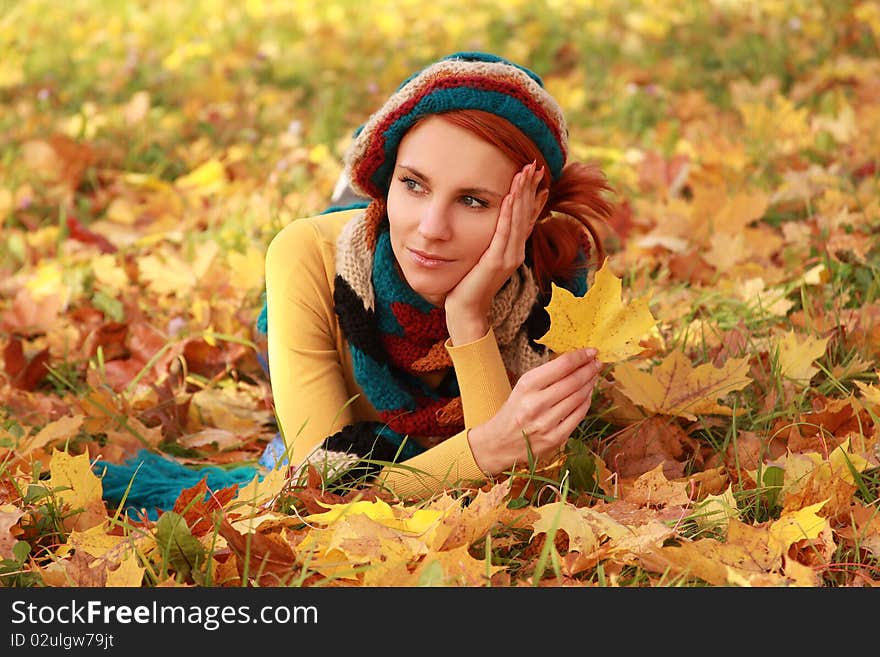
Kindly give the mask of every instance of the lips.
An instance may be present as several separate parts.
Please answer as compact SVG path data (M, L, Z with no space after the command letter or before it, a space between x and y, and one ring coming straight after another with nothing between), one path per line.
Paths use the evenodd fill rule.
M451 260L440 257L434 254L424 252L409 248L411 249L407 249L412 260L416 263L422 266L432 268L440 267L447 263L451 262Z

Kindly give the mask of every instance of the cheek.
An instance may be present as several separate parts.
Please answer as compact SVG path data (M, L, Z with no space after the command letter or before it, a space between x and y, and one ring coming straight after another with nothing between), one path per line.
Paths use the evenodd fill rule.
M462 240L465 245L465 254L467 259L474 263L476 263L491 243L495 230L495 220L483 221L481 220L475 221L468 222L467 229L462 231Z
M402 227L417 222L419 210L419 199L404 189L397 185L392 185L386 197L386 213L392 226L397 225Z

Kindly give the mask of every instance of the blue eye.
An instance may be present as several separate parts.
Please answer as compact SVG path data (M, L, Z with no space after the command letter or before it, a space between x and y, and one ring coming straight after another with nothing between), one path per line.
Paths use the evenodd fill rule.
M488 207L488 202L473 196L467 195L462 197L463 202L467 207L474 208L484 208Z
M409 177L403 176L399 180L403 183L407 190L418 193L422 191L422 185L417 181Z

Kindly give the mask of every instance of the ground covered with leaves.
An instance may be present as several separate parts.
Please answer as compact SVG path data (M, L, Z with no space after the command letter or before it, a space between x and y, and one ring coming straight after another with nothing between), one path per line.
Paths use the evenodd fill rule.
M880 5L871 1L655 2L473 2L464 14L457 3L277 2L273 0L128 3L28 0L2 4L0 36L0 347L0 586L784 586L867 587L879 583L880 241ZM265 245L283 225L327 208L350 134L411 71L455 50L489 50L527 64L542 76L569 116L572 158L599 161L616 191L614 216L603 230L623 310L638 302L652 319L632 350L609 362L589 415L560 457L474 488L461 487L429 500L399 500L378 489L335 485L314 475L294 480L284 467L209 494L204 481L182 492L173 510L147 516L104 501L99 463L122 463L144 448L195 467L254 464L276 432L257 319L261 306ZM590 340L576 319L567 338Z

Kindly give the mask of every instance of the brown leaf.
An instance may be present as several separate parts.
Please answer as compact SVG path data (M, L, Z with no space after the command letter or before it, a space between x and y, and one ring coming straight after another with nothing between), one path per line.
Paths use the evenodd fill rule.
M73 190L79 186L86 170L95 161L95 155L90 145L86 143L80 143L61 133L55 133L49 139L49 143L54 151L60 163L59 177Z
M187 341L182 353L186 360L188 371L212 379L228 371L236 361L243 357L247 351L246 347L238 343L224 342L217 346L211 346L202 338Z
M57 323L61 307L61 299L55 295L44 296L37 300L27 288L21 288L16 294L10 309L3 313L2 320L2 327L4 331L26 337L45 334Z
M49 372L48 365L50 354L49 348L46 347L33 356L16 374L11 380L11 384L16 388L27 391L34 391L40 383L46 376ZM12 352L11 357L16 365L20 364L19 356L22 360L23 358L19 351L22 347L18 341L18 347L12 347ZM17 338L13 338L13 345L17 340ZM3 355L6 356L5 350Z
M69 587L83 587L102 588L106 586L107 568L103 560L94 557L81 550L77 550L68 561L63 564Z
M27 361L25 358L21 339L17 336L13 336L5 347L3 352L5 371L13 379L26 367Z
M653 416L629 426L614 435L603 455L604 462L623 479L633 478L650 471L659 465L663 465L663 472L666 477L672 479L683 476L685 463L696 450L696 444L673 419L667 416Z
M868 412L857 404L852 396L841 399L828 398L820 395L813 398L814 412L798 414L797 422L792 423L790 419L779 419L771 433L785 435L784 429L788 428L787 448L793 452L816 452L827 455L849 437L860 441L862 436L869 435L873 426L873 421Z
M103 356L105 362L129 357L129 353L126 343L128 335L128 325L121 322L107 322L92 330L86 337L83 343L83 352L89 357L95 356L100 346Z
M701 256L699 251L692 251L688 253L677 253L670 256L668 263L669 269L673 277L677 280L689 283L696 286L704 286L711 285L716 275L715 271Z
M15 558L12 549L18 540L17 535L21 533L21 528L17 526L21 517L24 515L24 511L18 509L12 505L2 505L0 508L0 558L5 559L10 559Z
M139 416L146 425L152 427L160 427L162 435L166 440L176 440L186 432L188 418L192 395L179 393L172 387L170 379L166 378L160 386L151 385L157 397L154 405L141 411Z
M177 513L183 517L193 536L200 537L214 530L214 515L236 496L238 489L238 484L214 491L208 496L207 477L200 480L196 485L182 490L174 504L173 511Z
M111 242L101 235L90 230L81 224L73 215L67 217L66 222L70 238L83 243L97 246L101 253L113 253L118 250Z
M285 586L299 571L295 554L290 546L281 539L274 539L257 532L246 535L239 533L224 517L218 529L220 535L224 537L237 558L239 576L244 577L246 564L248 577L255 578L260 586Z

